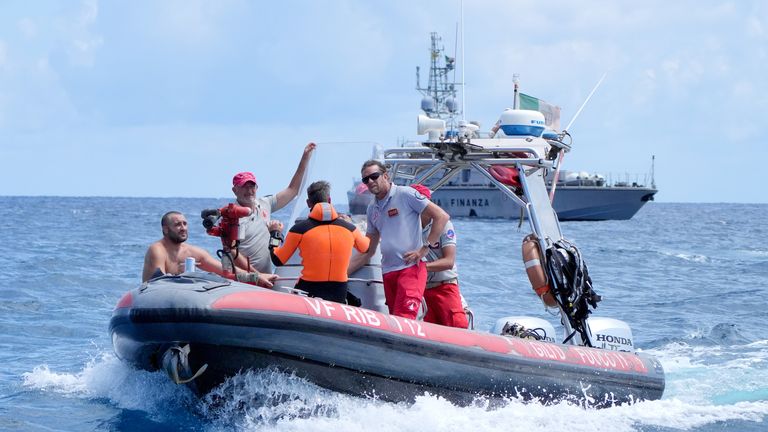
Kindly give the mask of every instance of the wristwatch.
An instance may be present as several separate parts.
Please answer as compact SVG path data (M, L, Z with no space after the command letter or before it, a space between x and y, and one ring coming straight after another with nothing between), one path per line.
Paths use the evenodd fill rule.
M279 230L275 230L270 233L269 246L270 249L280 246L283 240L283 238L282 234Z

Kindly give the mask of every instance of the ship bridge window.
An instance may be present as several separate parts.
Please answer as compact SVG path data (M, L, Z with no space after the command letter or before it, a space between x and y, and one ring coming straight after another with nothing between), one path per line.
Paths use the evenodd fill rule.
M471 171L470 169L463 169L461 174L462 182L467 183L465 182L469 182L470 179Z

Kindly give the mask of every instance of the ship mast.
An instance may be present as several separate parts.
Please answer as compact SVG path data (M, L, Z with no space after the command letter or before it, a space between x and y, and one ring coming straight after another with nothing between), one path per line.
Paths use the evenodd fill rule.
M457 84L449 78L449 74L455 71L455 58L444 55L444 48L442 44L442 38L435 32L431 32L430 65L429 76L426 88L421 86L418 65L416 70L417 82L416 89L424 96L421 103L422 110L431 118L446 120L447 124L453 127L456 119L462 114L457 102Z

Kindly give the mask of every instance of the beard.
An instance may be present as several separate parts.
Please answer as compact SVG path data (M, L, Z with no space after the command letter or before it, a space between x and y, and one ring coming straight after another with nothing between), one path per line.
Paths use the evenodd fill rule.
M169 231L167 236L169 240L177 244L181 244L187 240L188 236L187 234L181 234L170 231Z
M238 205L246 207L251 208L255 207L256 200L255 196L249 196L247 197L238 197L237 199Z

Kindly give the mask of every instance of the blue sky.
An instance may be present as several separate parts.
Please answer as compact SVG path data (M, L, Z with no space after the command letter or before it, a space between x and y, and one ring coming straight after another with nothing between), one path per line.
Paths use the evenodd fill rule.
M255 171L262 195L285 188L307 141L320 143L311 176L331 180L339 202L371 152L371 141L390 147L400 139L414 139L420 96L415 90L415 66L422 66L422 80L428 68L429 32L439 32L448 51L453 51L460 1L219 1L4 1L0 7L0 195L229 197L232 174L245 169ZM646 173L655 154L658 202L768 202L763 165L768 158L768 141L762 132L768 113L768 1L481 1L464 2L466 117L488 129L512 102L512 74L519 73L523 91L561 106L566 125L602 75L608 75L571 129L575 149L565 157L564 169L621 175Z

